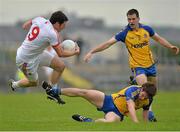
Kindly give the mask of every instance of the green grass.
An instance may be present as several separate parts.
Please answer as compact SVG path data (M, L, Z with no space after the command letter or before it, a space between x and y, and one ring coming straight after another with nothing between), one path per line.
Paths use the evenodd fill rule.
M28 131L33 130L40 131L44 131L48 130L53 131L71 131L69 130L78 131L88 131L92 130L101 131L107 131L134 130L132 131L139 130L150 130L148 131L158 130L156 131L164 130L168 131L173 130L180 130L180 92L160 92L156 97L153 106L154 111L158 120L158 123L144 123L141 121L138 125L132 122L129 117L126 117L124 121L120 123L83 123L77 122L71 119L71 115L78 113L89 117L96 118L102 117L104 113L96 111L96 108L83 99L77 98L63 97L67 103L64 105L59 105L51 101L47 100L45 94L39 94L41 93L36 94L32 93L24 94L0 94L0 130L7 131L22 131L20 130ZM138 113L138 118L141 119L141 109Z

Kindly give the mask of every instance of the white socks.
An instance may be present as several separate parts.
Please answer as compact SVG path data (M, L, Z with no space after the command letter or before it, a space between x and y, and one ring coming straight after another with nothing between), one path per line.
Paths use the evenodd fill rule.
M18 84L19 83L14 81L12 84L12 87L16 89L19 88L20 88Z

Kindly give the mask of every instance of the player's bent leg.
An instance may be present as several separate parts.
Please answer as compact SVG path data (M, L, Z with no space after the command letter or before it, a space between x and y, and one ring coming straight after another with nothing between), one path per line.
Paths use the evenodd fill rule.
M141 74L136 76L136 81L138 85L142 85L147 82L147 76L145 74Z
M64 62L61 61L58 56L53 55L46 51L45 50L41 56L40 61L40 66L44 66L51 67L53 70L52 75L49 75L52 77L47 77L51 79L49 80L51 85L50 85L46 82L44 82L43 81L42 86L45 90L47 88L44 86L51 86L50 90L48 91L46 90L46 92L48 96L48 98L53 100L60 104L64 104L65 102L61 100L60 96L59 98L59 94L58 92L60 88L58 86L59 79L65 67ZM47 85L44 85L45 84L47 83Z
M94 121L97 122L108 122L106 123L111 122L117 122L121 121L120 117L118 115L113 112L108 112L105 116L104 118L98 119Z
M33 80L29 80L26 78L20 80L16 83L18 83L19 87L34 87L38 85L38 80L34 80L33 82Z
M42 55L41 53L40 60L40 64L38 65L42 66L46 66L49 67L53 69L53 72L51 76L50 74L50 82L52 85L56 85L58 82L60 78L63 71L64 71L65 65L64 63L57 55L51 54L47 51L44 51Z
M18 88L25 88L30 87L34 87L38 85L38 80L36 81L31 81L26 78L22 79L18 81L14 81L13 79L10 79L8 82L9 86L12 90L13 91L14 91Z
M59 80L65 68L65 65L63 61L61 60L60 59L58 56L54 56L54 57L51 62L50 66L53 70L53 72L51 76L51 82L53 85L58 83Z

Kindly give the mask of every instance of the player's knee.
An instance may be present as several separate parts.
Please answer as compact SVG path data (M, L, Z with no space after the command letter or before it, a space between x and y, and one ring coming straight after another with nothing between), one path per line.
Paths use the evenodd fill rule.
M64 71L65 67L65 64L63 63L59 64L57 66L57 71L61 72Z
M64 62L57 57L54 57L54 58L51 63L50 67L56 71L58 72L62 72L65 68L65 66Z

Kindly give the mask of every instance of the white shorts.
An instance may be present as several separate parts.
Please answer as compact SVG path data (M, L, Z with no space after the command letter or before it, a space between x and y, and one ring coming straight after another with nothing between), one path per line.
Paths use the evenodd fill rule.
M27 62L25 62L18 58L16 58L16 64L17 66L24 74L30 81L37 81L38 79L38 75L37 71L39 66L45 66L50 67L51 62L55 55L51 54L47 51L44 51L42 54L35 59L31 61Z

